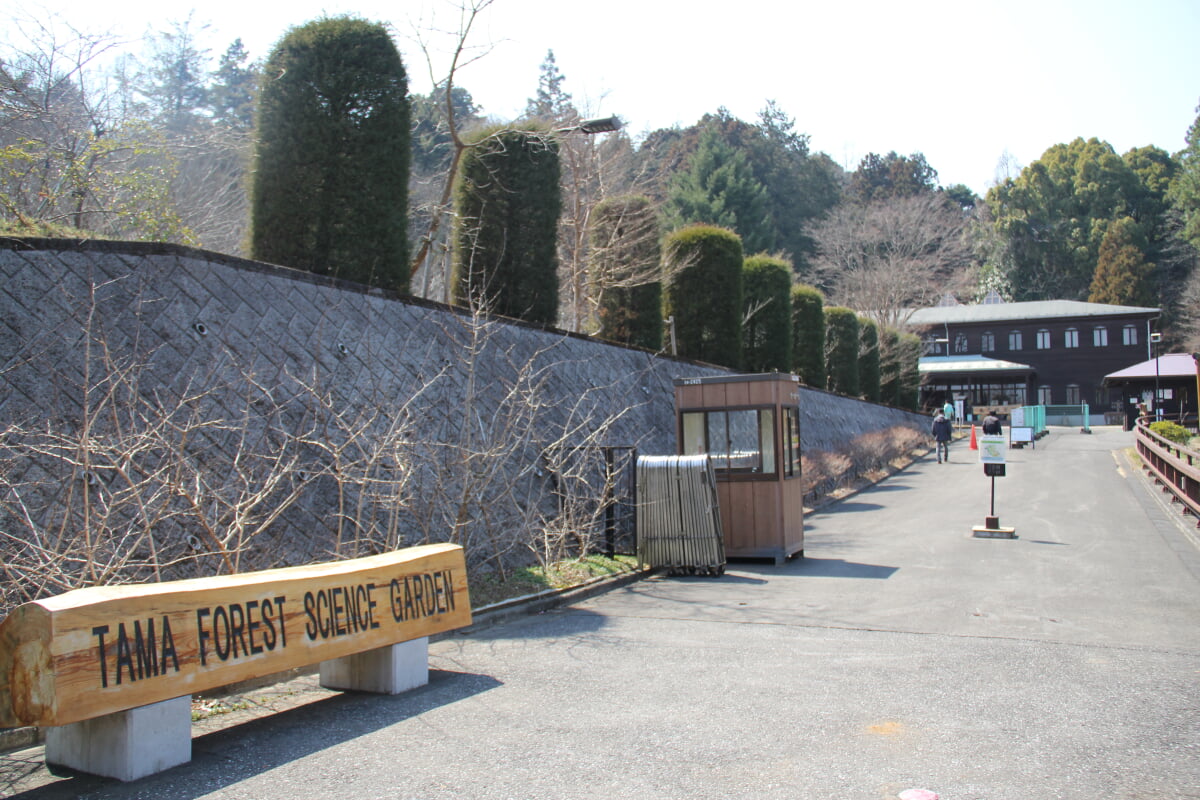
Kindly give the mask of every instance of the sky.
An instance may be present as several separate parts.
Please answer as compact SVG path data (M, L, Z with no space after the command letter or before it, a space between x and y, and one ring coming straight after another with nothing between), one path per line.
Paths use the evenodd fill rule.
M1173 153L1183 148L1200 99L1200 2L1188 0L976 0L969 2L870 0L740 0L720 6L659 0L606 0L589 4L556 0L495 0L478 17L467 44L475 58L456 78L486 113L503 120L517 118L537 89L540 65L552 50L568 91L584 116L620 115L635 138L657 128L690 125L721 107L751 123L770 99L794 120L796 131L810 136L810 146L852 171L867 153L923 153L944 186L963 183L981 195L1002 176L1037 159L1050 147L1079 137L1104 139L1120 153L1151 144ZM80 30L126 37L134 53L143 34L189 20L214 60L238 37L254 58L264 57L289 28L326 15L351 14L390 25L410 76L410 91L423 93L449 69L449 50L460 22L456 4L445 0L292 0L280 4L249 1L125 0L117 4L75 0L42 0L39 13L69 19ZM13 35L12 21L35 13L29 1L0 0L0 40ZM417 40L427 41L428 59Z

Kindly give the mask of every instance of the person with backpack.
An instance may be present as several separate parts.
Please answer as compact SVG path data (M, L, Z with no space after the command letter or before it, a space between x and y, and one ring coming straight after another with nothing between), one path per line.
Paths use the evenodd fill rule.
M931 425L931 433L936 443L938 463L948 462L948 450L953 432L953 427L951 422L940 409L936 414Z
M1002 435L1002 425L995 409L989 411L988 415L982 420L982 432L986 435Z

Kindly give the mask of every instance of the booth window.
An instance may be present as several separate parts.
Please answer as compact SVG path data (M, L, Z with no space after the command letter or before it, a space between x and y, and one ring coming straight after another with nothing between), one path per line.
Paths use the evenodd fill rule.
M785 466L785 477L798 477L801 473L801 447L799 417L799 409L795 407L788 407L784 409L786 427L784 433L784 446L786 455Z
M687 412L682 413L684 455L708 453L712 458L714 468L718 473L754 475L776 473L774 426L774 412L770 409L724 409L722 410Z

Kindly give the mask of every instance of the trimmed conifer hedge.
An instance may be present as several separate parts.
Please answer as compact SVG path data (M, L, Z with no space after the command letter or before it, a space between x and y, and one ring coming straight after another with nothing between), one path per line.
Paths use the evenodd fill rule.
M264 81L258 105L256 153L251 196L251 254L256 259L402 292L408 289L407 197L410 157L410 117L406 75L401 58L384 25L344 16L318 20L290 30L273 49L263 70Z
M792 343L791 284L792 265L787 261L763 254L746 258L743 269L743 343L742 369L750 373L769 372L790 372Z
M825 365L825 333L824 298L820 291L814 287L802 284L793 286L791 291L792 315L792 371L807 385L823 390L827 384Z
M662 311L661 246L657 211L649 197L638 195L606 199L595 206L591 214L591 280L597 301L598 335L606 340L658 350L662 345L663 324Z
M825 308L826 334L827 389L849 396L859 396L858 358L860 345L859 338L859 327L857 315L850 308L836 307Z
M454 270L452 281L454 301L461 305L477 304L491 312L549 326L558 321L557 226L561 209L560 168L557 140L546 130L519 130L492 128L479 132L463 154L456 177L453 246Z
M740 368L742 344L741 322L743 291L743 256L741 239L732 230L698 223L680 229L667 236L664 249L664 263L669 278L665 295L665 313L673 317L677 352L681 356L733 368Z

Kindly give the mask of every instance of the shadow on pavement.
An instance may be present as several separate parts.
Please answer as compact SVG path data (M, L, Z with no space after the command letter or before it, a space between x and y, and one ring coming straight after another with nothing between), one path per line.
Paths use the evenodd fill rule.
M160 800L186 800L219 791L246 779L435 709L498 687L500 682L487 675L430 669L428 685L396 696L342 693L192 739L192 760L188 763L130 783L63 770L58 781L9 796L15 800L66 800L99 792L106 798L154 797ZM313 730L322 730L322 737L313 737Z

